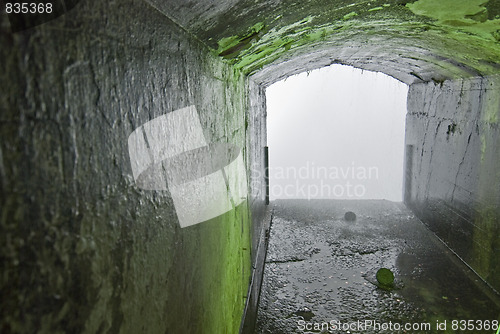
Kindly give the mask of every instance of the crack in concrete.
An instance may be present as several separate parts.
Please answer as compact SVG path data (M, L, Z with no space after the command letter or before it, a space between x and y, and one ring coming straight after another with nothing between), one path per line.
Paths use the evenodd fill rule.
M341 256L351 256L355 254L362 255L360 256L366 255L370 255L389 250L391 248L379 248L381 249L369 250L356 250L348 249L349 253L335 254L332 255Z
M306 258L303 258L293 257L289 259L279 260L271 260L265 262L267 263L286 263L301 262L306 260Z
M451 196L451 200L453 201L456 188L457 188L458 176L459 176L462 165L464 164L465 158L469 149L469 145L471 140L471 136L472 136L473 131L472 129L470 134L469 134L467 142L462 159L459 164L457 168L457 174L456 172L454 183L452 192Z
M431 169L428 174L426 186L426 193L429 193L433 171L433 169ZM435 130L433 142L431 143L436 143L439 130L440 127L443 121L442 119L440 120L439 120ZM429 164L432 164L433 158L434 150L431 146L429 160Z

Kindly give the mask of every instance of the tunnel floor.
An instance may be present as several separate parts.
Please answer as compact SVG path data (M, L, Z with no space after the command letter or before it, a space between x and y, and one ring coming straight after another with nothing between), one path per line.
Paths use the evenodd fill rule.
M497 295L464 264L402 204L381 200L346 201L324 200L278 200L273 203L273 214L267 255L257 317L256 332L277 334L294 333L496 333L495 321L500 319L500 306ZM395 277L392 288L384 288L377 282L376 273L382 267L390 269ZM346 211L353 211L357 216L355 221L348 221L343 217Z

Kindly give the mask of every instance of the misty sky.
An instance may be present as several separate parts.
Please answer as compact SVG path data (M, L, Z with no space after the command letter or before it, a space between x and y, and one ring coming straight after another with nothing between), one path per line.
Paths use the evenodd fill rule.
M268 116L268 137L270 172L270 199L283 198L385 199L396 201L402 201L403 158L404 146L404 128L406 109L407 85L381 73L370 72L340 65L334 65L317 70L293 76L272 85L266 89Z

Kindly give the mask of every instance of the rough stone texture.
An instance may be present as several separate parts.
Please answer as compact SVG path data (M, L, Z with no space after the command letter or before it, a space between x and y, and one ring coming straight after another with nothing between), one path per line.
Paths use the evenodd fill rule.
M2 91L0 95L0 218L1 275L0 282L1 307L0 333L237 333L240 324L250 276L251 231L250 198L236 209L210 221L180 230L171 198L166 191L143 191L133 181L126 140L132 131L153 118L190 105L197 107L207 142L224 141L249 150L254 135L246 132L247 93L250 89L245 79L184 30L143 1L82 1L70 12L55 20L27 31L11 34L6 16L1 15L0 50Z
M500 226L500 133L499 129L500 111L500 77L493 76L486 78L478 78L447 81L441 84L429 83L412 85L409 90L406 132L407 162L406 200L425 223L452 249L491 285L498 291L500 291Z

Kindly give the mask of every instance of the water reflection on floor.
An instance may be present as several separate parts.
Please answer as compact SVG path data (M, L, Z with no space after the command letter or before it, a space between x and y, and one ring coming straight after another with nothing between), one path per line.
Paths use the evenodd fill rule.
M500 298L490 289L436 238L403 204L384 201L283 200L274 202L274 211L257 320L257 333L465 333L496 333L496 325L500 317ZM381 289L375 277L378 269L386 267L396 274L393 289ZM355 221L346 221L343 214L347 211L353 211L357 217Z

